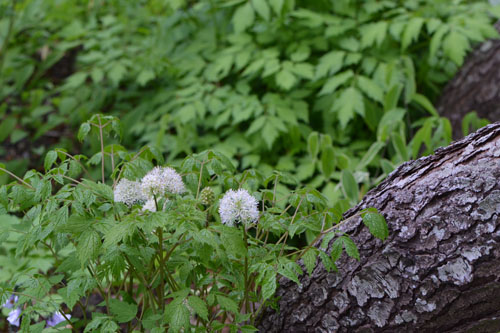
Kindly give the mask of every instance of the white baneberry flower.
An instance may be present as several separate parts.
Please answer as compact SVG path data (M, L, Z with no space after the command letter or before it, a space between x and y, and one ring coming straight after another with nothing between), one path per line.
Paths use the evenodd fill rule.
M12 309L14 307L18 300L18 296L13 294L9 297L9 299L1 306L5 308Z
M52 327L57 325L62 322L66 320L60 311L56 311L47 321L47 327ZM66 316L69 320L71 317L71 315L70 314L66 314Z
M154 199L150 199L146 201L142 208L142 211L145 211L156 212L156 204Z
M21 312L22 312L20 308L16 308L9 313L7 320L12 326L20 326L20 320Z
M116 186L114 190L114 202L121 202L126 204L130 206L138 202L145 201L146 199L141 190L140 182L135 181L131 181L127 179L121 179Z
M244 189L240 189L236 191L232 190L227 191L224 196L220 201L219 206L219 212L222 223L232 227L236 223L240 222L244 224L257 221L259 214L257 200Z
M160 196L166 193L180 194L185 192L185 187L181 177L173 168L167 167L154 167L149 173L145 175L141 181L141 186L143 194L150 198L153 196Z
M162 173L164 180L166 184L166 191L170 193L177 194L181 194L185 192L185 186L183 182L182 178L176 170L172 168L168 167L164 168L163 167Z

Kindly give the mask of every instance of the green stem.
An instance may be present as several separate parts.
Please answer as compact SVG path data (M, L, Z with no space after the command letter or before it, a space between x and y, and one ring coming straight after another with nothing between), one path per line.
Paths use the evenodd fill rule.
M245 260L244 265L245 265L244 270L244 288L245 286L244 297L245 313L246 315L249 311L249 289L248 268L248 241L246 227L244 227L244 240L246 248Z

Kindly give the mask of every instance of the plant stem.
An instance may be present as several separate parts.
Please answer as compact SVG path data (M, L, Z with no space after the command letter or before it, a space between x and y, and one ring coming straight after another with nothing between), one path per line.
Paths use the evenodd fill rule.
M30 184L26 182L22 179L6 169L0 167L0 171L2 171L6 173L17 180L18 181L29 188L34 190L34 187L30 185Z
M101 164L102 182L104 185L105 181L105 170L104 149L103 126L104 127L101 122L101 120L100 115L97 115L97 116L99 123L99 127L98 125L100 138L101 152Z
M246 228L244 225L244 239L246 250L244 266L244 286L245 290L244 293L244 297L245 313L246 315L249 311L249 289L248 268L248 241Z

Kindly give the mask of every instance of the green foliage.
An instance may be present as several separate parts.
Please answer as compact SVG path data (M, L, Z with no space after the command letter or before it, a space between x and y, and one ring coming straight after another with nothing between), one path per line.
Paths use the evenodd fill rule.
M33 161L47 152L54 143L53 136L61 137L58 145L70 150L81 145L68 135L100 109L123 120L124 146L109 146L108 150L137 149L144 144L167 153L167 162L177 163L190 154L214 148L226 154L240 171L252 167L267 171L273 168L293 174L302 183L321 189L331 203L344 195L339 180L343 169L353 172L360 185L361 194L374 185L399 163L420 153L428 153L448 142L447 130L441 130L443 120L424 120L438 116L432 104L440 89L462 63L466 53L473 45L498 34L491 24L500 12L485 1L403 1L353 0L325 1L262 0L234 1L210 0L161 2L150 0L140 3L121 0L85 2L25 0L14 2L2 0L0 6L8 14L0 19L0 45L6 44L0 60L0 140L18 148L28 141L27 152ZM8 156L8 167L23 172L27 161ZM379 155L357 164L376 140ZM330 137L330 147L318 146L314 132ZM82 151L96 150L100 142L94 138L83 143ZM96 126L86 123L80 127L78 138L82 140ZM404 152L402 143L413 140L412 150ZM92 163L99 164L102 152L91 157ZM420 137L413 139L413 133L421 131ZM45 159L48 166L54 154ZM104 168L113 169L109 162Z
M299 186L292 191L293 177L278 171L267 174L252 168L239 173L225 154L211 150L187 156L177 169L183 174L179 178L184 185L161 191L148 198L135 189L145 187L147 175L159 156L146 147L133 154L123 151L106 155L97 164L83 156L76 157L59 149L48 152L45 162L45 172L30 171L17 181L1 187L3 213L0 217L2 248L9 254L2 257L6 269L0 276L0 299L2 303L12 295L19 296L14 305L22 309L22 331L57 311L75 313L76 308L92 312L91 316L64 318L65 323L86 331L116 332L125 325L131 330L154 332L176 332L192 330L219 331L226 327L233 331L254 332L263 307L276 306L275 292L280 278L285 277L297 283L303 274L311 274L320 263L328 270L333 270L344 249L347 255L360 260L360 255L352 239L338 228L345 205L329 206L327 198L313 188ZM374 236L384 240L389 234L384 218L373 208L351 217L361 218ZM255 199L254 208L257 215L251 219L244 218L245 204L225 204L221 199L231 189L243 189ZM103 133L120 127L117 118L95 115L88 123L105 146ZM309 138L312 155L329 154L330 138L315 133ZM138 169L129 175L141 174L142 182L124 190L124 176L130 167ZM356 193L348 186L357 186L351 173L345 170L346 191ZM70 164L75 161L84 161L76 176L71 176ZM92 175L94 168L101 172L100 179L106 182L83 178L83 174ZM10 265L15 255L29 260L27 265ZM237 209L232 221L226 221L222 211ZM108 173L101 167L113 159L115 168ZM172 178L163 178L153 186L172 183ZM104 300L98 304L87 303L96 295ZM47 257L44 266L40 266L40 253ZM305 241L309 234L316 236L309 244ZM155 205L147 206L152 197ZM137 196L130 201L129 193ZM330 240L333 244L329 253Z

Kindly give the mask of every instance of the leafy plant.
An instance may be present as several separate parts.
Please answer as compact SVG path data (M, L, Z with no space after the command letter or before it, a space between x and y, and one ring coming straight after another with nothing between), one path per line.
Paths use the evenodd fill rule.
M214 150L207 151L187 157L179 167L182 177L173 168L153 167L154 162L161 162L160 155L146 147L135 153L117 150L108 155L104 139L119 127L119 120L110 116L97 115L81 126L79 136L84 140L94 127L101 143L101 182L79 177L85 172L84 159L59 150L49 152L45 160L45 173L30 171L16 182L0 187L2 215L0 237L7 245L6 250L24 258L43 248L50 256L50 269L41 270L32 266L18 268L9 280L2 283L0 291L2 302L15 295L12 307L22 315L21 331L44 327L41 321L52 313L58 313L59 326L70 325L88 332L98 330L105 332L141 330L155 332L190 330L201 331L220 331L224 326L236 331L253 332L263 307L276 305L274 294L279 276L299 283L298 277L306 272L310 275L320 261L327 270L333 269L344 248L348 256L360 259L356 246L346 233L339 231L339 225L350 221L341 219L342 211L328 206L326 198L313 188L302 188L283 194L277 191L279 183L293 184L293 178L277 171L267 175L252 169L239 173L226 156ZM361 218L374 236L383 240L389 235L384 218L373 209L366 209L353 218ZM102 312L96 310L88 318L89 300L95 293L101 297ZM308 230L318 235L311 244L306 246L297 241ZM109 175L104 167L107 161L115 164ZM330 254L325 250L331 241L335 250ZM75 316L76 308L81 308L82 318ZM85 164L92 168L92 158Z

